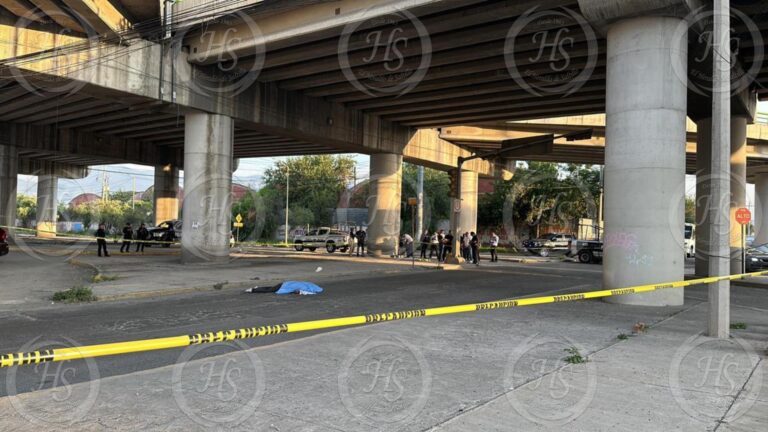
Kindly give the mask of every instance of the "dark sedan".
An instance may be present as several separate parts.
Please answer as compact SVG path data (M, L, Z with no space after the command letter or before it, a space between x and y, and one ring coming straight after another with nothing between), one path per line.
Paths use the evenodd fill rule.
M0 257L9 253L9 246L7 242L7 232L3 229L0 228Z
M745 266L747 272L754 272L768 270L768 244L764 244L750 248L746 250Z

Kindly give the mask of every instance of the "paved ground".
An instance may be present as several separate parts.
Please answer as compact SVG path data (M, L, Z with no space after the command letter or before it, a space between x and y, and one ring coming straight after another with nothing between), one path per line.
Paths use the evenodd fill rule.
M333 331L285 335L237 344L224 344L10 369L0 372L2 430L27 430L34 426L50 430L197 430L226 429L267 431L462 430L687 430L760 431L768 420L768 385L764 385L768 336L768 290L733 287L733 322L745 323L745 330L734 330L734 338L723 342L695 336L704 328L707 308L705 288L687 288L685 307L668 308L631 307L592 301L401 321ZM599 288L601 267L555 262L534 264L502 264L461 271L416 270L397 273L352 274L321 282L328 291L316 297L241 294L238 290L209 291L170 296L0 313L0 328L9 329L0 340L0 353L50 345L95 343L193 333L202 331L462 303L556 292L582 291ZM573 366L563 361L572 347L589 362ZM650 329L633 336L633 327L641 321ZM310 257L312 266L329 266Z

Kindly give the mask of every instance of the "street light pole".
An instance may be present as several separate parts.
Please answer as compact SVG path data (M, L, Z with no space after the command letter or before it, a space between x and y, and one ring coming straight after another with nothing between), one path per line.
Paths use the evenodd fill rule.
M284 240L286 246L288 246L288 233L289 229L288 227L289 219L289 204L290 182L290 167L286 164L286 192L285 215Z

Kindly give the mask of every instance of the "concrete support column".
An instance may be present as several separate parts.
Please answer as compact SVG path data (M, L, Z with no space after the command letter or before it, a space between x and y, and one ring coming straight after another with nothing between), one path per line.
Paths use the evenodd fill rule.
M755 234L754 245L758 245L768 243L768 173L760 173L755 176Z
M155 167L154 186L154 215L155 225L158 225L164 221L177 219L179 216L179 202L178 198L179 184L179 171L178 167L169 164Z
M231 232L231 198L233 139L234 122L230 117L204 113L188 113L185 119L184 174L184 188L182 250L182 262L187 263L206 261L223 261L229 258L229 239Z
M738 274L742 272L742 258L741 254L742 240L742 225L736 222L735 217L736 210L746 206L747 147L746 145L747 123L747 118L739 116L731 118L731 138L730 149L731 153L730 162L731 173L730 190L731 197L729 214L731 222L730 227L730 250L731 254L730 267L731 274Z
M18 165L18 152L17 147L0 145L0 226L15 226L16 216L16 203L17 187Z
M697 155L696 178L696 207L695 212L696 222L695 269L695 274L700 277L705 277L709 275L710 241L710 224L708 216L709 202L711 198L711 148L712 144L711 135L712 127L711 118L705 118L697 121Z
M460 215L459 220L458 232L454 234L455 238L459 238L464 232L477 232L478 196L478 173L471 171L461 171L460 179L461 185ZM456 211L451 211L451 226L454 226L454 220L456 216Z
M369 252L375 256L389 256L396 252L400 233L401 219L402 155L385 153L370 155L370 188L368 200L368 213L367 244Z
M711 183L713 179L711 172L712 134L712 121L710 117L697 121L697 169L696 192L696 254L695 271L698 276L709 276L709 262L711 247L709 239L710 222L708 218L708 210L711 199L721 201L723 197L717 198L711 195ZM735 211L739 208L746 206L746 185L747 149L746 144L747 118L738 116L731 118L730 168L731 172L729 207L731 223L730 228L730 269L732 274L741 273L741 226L735 222Z
M37 195L36 225L37 237L48 238L56 237L57 223L57 204L58 176L46 174L38 176Z
M682 280L684 272L683 238L687 91L685 82L680 79L673 66L675 59L686 65L687 53L687 38L673 38L681 22L679 18L650 16L625 19L610 25L608 30L607 73L605 183L605 248L603 283L605 290L656 282ZM683 289L669 289L648 293L608 297L609 302L653 306L683 305Z

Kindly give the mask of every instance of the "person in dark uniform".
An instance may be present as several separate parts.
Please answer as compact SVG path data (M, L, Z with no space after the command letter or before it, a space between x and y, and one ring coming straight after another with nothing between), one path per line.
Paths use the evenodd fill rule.
M470 232L470 245L473 262L475 265L479 265L480 258L479 255L480 242L478 237L475 232Z
M361 255L365 256L365 249L366 233L363 229L359 229L356 234L357 240L357 256Z
M454 245L454 237L451 231L449 230L447 234L445 235L444 240L444 244L442 261L445 262L445 259L446 261L448 255L452 254L452 249Z
M420 241L420 259L422 260L426 260L427 258L426 253L428 245L430 241L430 237L429 232L428 230L425 230L422 235Z
M126 252L130 252L131 241L129 241L133 239L133 231L132 227L130 223L126 223L125 227L123 229L123 242L121 246L120 252L122 253Z
M107 250L107 243L106 238L107 234L104 224L99 224L98 229L95 234L96 239L97 237L98 256L101 257L103 251L105 258L110 256Z
M144 252L145 245L146 245L145 241L149 239L149 232L144 223L142 223L137 231L136 235L137 243L136 252Z

